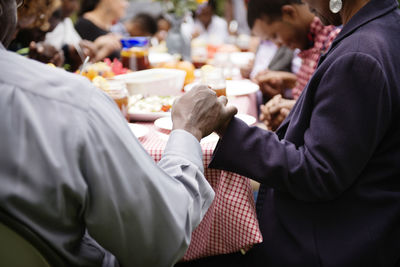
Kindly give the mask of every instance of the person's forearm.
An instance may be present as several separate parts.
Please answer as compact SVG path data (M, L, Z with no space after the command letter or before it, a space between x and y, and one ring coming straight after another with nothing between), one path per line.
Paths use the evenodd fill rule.
M214 192L206 179L204 175L204 168L202 158L202 150L200 144L193 135L183 130L174 130L170 135L170 137L161 160L158 165L167 173L181 182L185 187L185 188L195 199L194 205L199 205L193 209L193 212L199 211L201 215L200 221L207 210L213 199ZM192 225L196 225L200 222L194 220Z

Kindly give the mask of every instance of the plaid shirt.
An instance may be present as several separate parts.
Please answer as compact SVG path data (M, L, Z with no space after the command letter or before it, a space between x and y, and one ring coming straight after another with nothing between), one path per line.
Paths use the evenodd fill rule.
M313 44L313 46L306 50L302 51L297 55L301 58L302 62L301 66L297 74L297 82L296 86L292 90L292 94L294 99L298 98L316 69L321 54L325 53L328 49L333 41L336 37L340 31L340 29L336 27L332 26L324 26L320 20L316 16L310 26L310 33L309 31L310 40Z

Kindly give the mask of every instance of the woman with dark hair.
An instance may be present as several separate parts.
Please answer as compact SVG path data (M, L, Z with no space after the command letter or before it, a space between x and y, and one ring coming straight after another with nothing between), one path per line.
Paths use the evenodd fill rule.
M119 41L120 36L111 33L110 31L111 27L125 15L125 11L128 6L128 1L124 0L86 0L82 2L80 13L80 16L75 26L82 39L94 41L96 46L102 48L107 47L106 51L109 55L97 55L97 57L119 57L119 50L121 49L121 45Z
M101 0L84 0L86 1L81 1L81 5L80 10L78 14L80 16L81 16L85 13L94 10L96 8L100 1Z

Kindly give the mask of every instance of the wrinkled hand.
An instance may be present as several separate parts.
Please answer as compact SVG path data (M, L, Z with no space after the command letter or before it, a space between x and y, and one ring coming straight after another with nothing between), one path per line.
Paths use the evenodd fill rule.
M32 41L30 44L29 49L29 58L45 63L51 63L59 67L64 63L64 56L62 52L63 51L58 51L56 48L51 45L42 42L38 43Z
M206 86L202 85L195 87L187 93L175 101L172 110L173 129L182 129L187 131L194 135L199 141L204 137L210 134L214 131L221 135L225 132L227 126L232 118L237 112L236 107L230 106L226 106L227 102L227 98L224 96L217 98L216 93Z
M288 72L278 71L273 71L267 70L258 73L255 78L255 82L259 84L260 88L264 95L270 98L274 96L279 94L283 94L285 89L295 87L297 81L297 77L293 74Z
M280 95L277 95L274 97L264 105L261 105L260 109L261 113L260 115L260 119L266 126L269 130L274 131L279 127L282 122L288 115L295 104L295 100L285 99Z

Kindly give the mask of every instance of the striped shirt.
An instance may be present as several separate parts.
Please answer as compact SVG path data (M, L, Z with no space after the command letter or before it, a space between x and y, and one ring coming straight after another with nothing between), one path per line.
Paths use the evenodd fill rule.
M301 58L302 62L301 66L297 74L297 82L296 86L292 90L292 94L294 99L298 98L310 79L314 72L316 68L321 54L325 53L328 49L333 41L336 37L341 29L334 26L324 26L316 16L310 26L310 33L309 31L310 41L313 43L311 48L301 51L297 56Z

